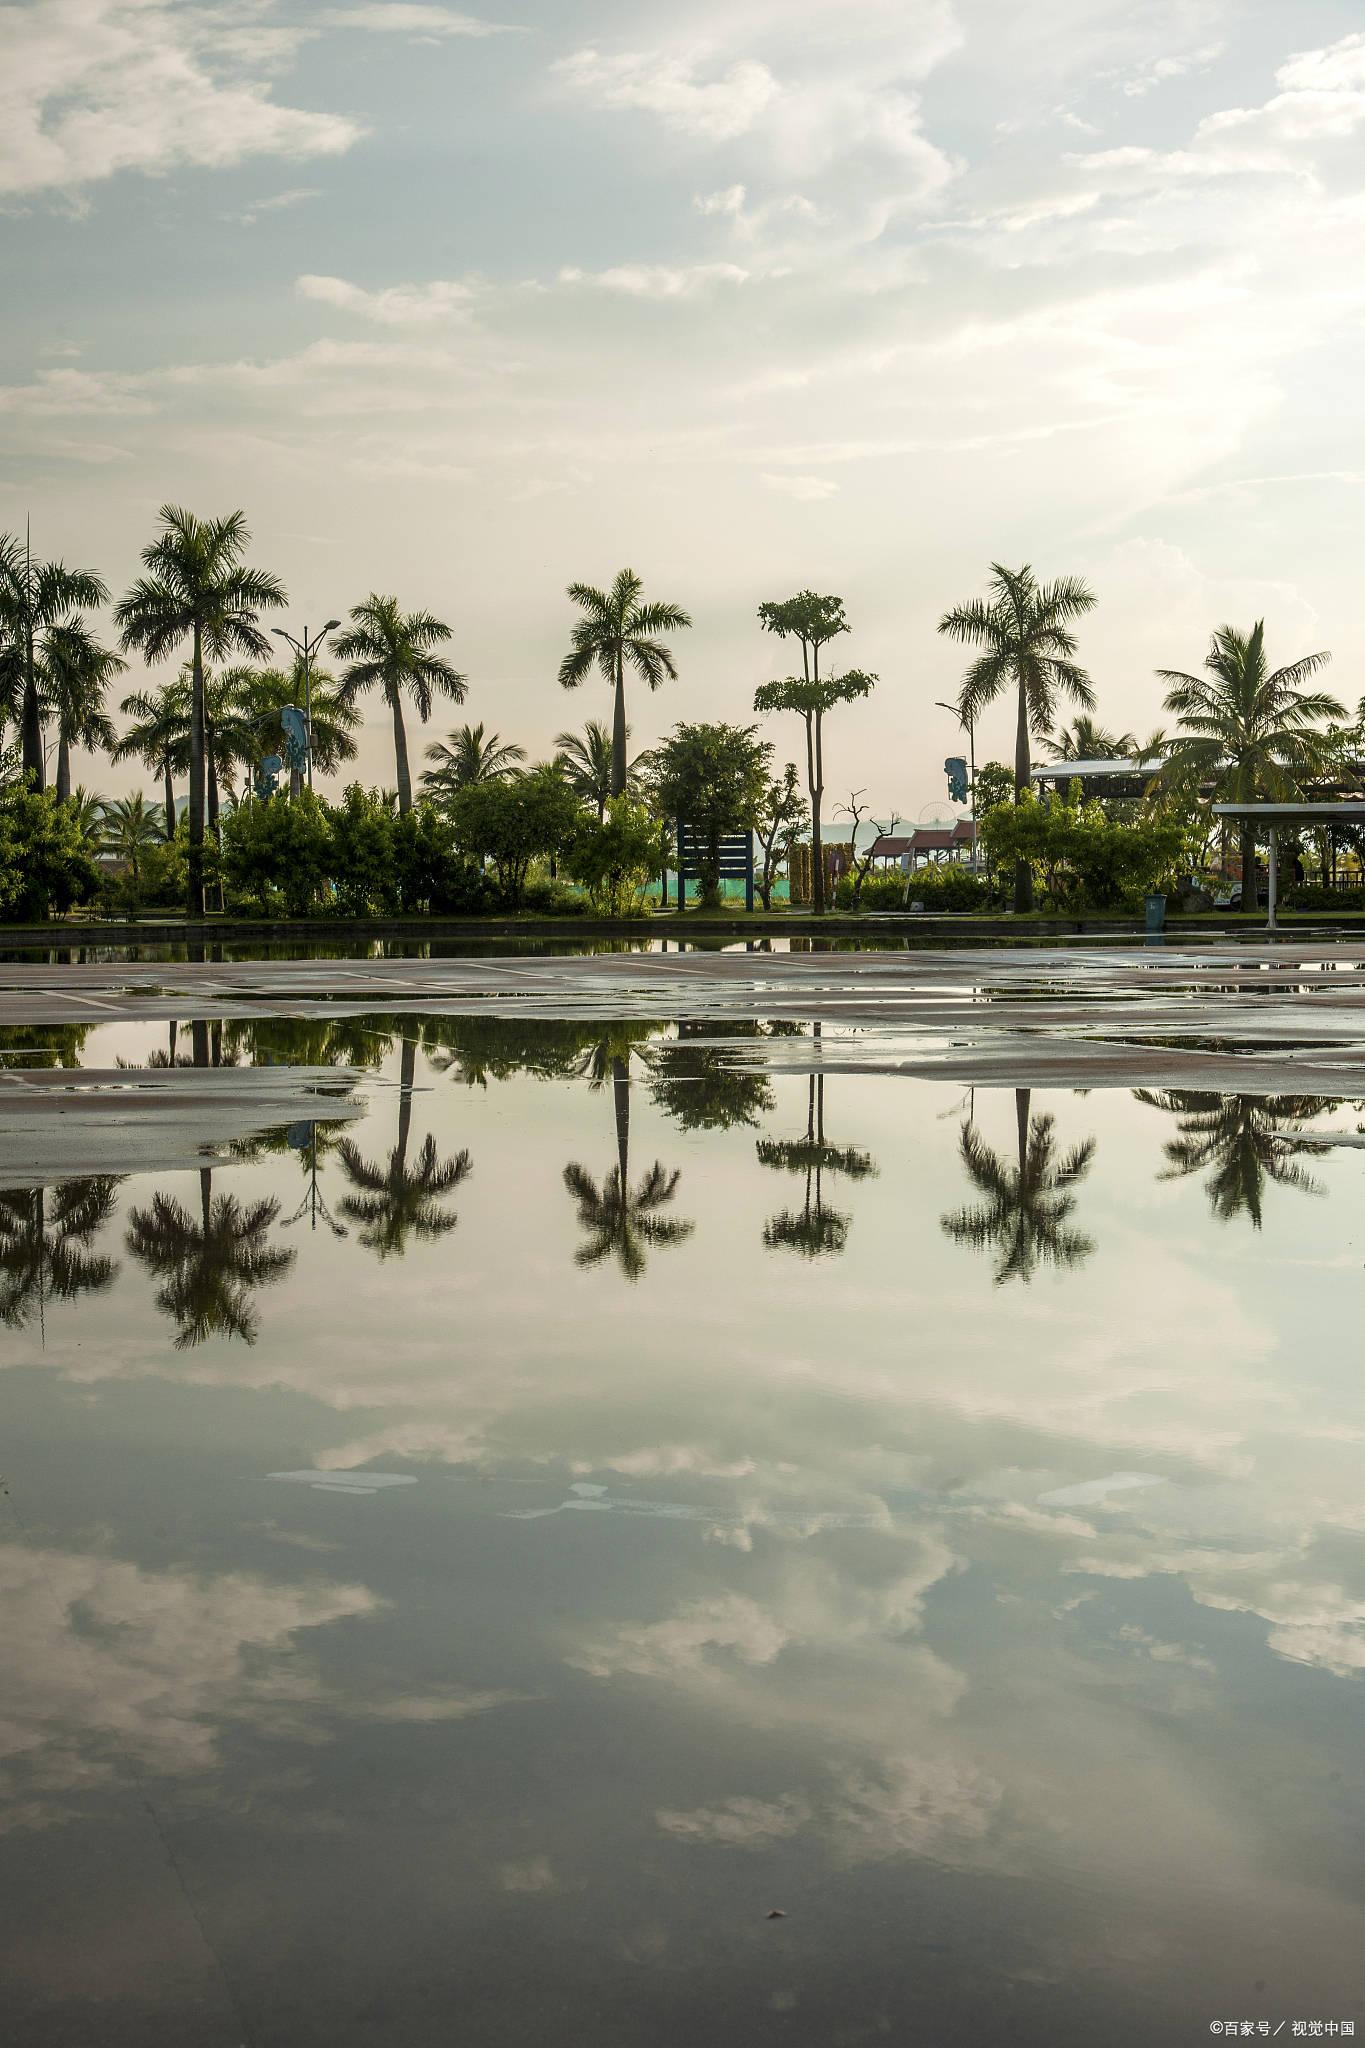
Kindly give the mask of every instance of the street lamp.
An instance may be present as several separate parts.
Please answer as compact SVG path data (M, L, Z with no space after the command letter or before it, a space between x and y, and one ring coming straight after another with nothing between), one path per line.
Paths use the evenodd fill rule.
M276 627L271 629L275 635L286 640L301 660L303 667L305 702L304 709L305 723L308 736L307 785L311 794L313 783L313 759L311 717L311 662L313 655L330 632L338 628L341 622L332 618L311 639L305 625L302 642L283 628Z
M969 739L970 768L971 780L970 785L972 822L975 829L977 813L976 778L974 742L974 720L964 715L960 706L939 700L934 700L937 707L949 711L966 731ZM973 850L973 861L977 857L974 843Z

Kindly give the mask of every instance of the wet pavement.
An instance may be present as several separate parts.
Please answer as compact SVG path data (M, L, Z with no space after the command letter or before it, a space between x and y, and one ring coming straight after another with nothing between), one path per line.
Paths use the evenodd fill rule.
M5 2048L510 2048L587 2034L599 2048L999 2042L1047 2048L1210 2039L1212 2024L1365 2026L1365 1784L1359 1747L1365 1656L1364 1384L1358 1358L1365 1257L1362 953L1276 953L1223 952L678 957L0 969L0 2031Z

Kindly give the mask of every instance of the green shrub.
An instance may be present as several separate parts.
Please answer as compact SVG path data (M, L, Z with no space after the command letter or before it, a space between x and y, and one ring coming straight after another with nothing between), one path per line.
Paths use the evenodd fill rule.
M563 855L566 871L586 889L591 907L601 914L614 917L648 915L646 891L665 863L664 830L645 806L624 795L609 800L601 822L589 813L582 814Z
M1284 907L1302 910L1356 912L1365 910L1365 888L1347 889L1332 889L1319 884L1297 884L1285 891L1281 899Z
M231 899L267 915L305 916L315 908L329 881L334 842L324 806L306 790L290 801L278 796L268 801L255 801L232 812L223 821L222 871Z
M560 769L551 763L521 775L469 785L456 792L448 807L457 845L470 857L493 864L502 901L509 909L521 909L533 861L561 854L576 832L581 808Z
M70 805L58 805L53 791L41 792L15 784L0 790L0 918L24 922L39 920L89 901L96 895L100 873L84 842Z
M363 917L372 914L394 914L401 905L395 863L395 815L388 802L376 791L366 791L357 783L346 788L339 805L322 807L329 835L327 865L337 910L345 916Z
M917 868L910 877L909 902L922 901L927 910L954 913L962 913L984 909L988 901L989 891L983 879L957 862Z
M460 852L452 824L425 802L406 814L393 818L392 849L393 872L399 907L405 913L428 912L439 915L474 915L489 908L491 893L478 865Z

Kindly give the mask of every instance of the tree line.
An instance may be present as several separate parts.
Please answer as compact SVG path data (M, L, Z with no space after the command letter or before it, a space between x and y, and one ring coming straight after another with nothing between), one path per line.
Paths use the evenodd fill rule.
M15 727L11 782L42 797L54 746L53 797L85 851L112 851L136 869L142 848L177 839L177 782L188 789L182 856L187 911L200 917L225 867L224 815L273 801L260 764L277 756L289 767L287 801L305 796L299 734L306 720L309 767L331 776L356 757L361 700L378 695L392 717L395 787L381 799L400 819L428 806L460 826L459 847L509 881L514 899L531 861L555 863L578 829L518 836L517 820L554 781L599 827L597 887L615 911L640 896L639 875L667 867L663 823L685 818L702 848L702 901L718 902L719 841L731 830L757 834L764 906L793 845L810 835L812 909L826 910L824 735L827 715L872 693L877 674L836 664L836 645L850 629L842 598L808 590L758 606L758 625L799 655L799 670L758 686L753 711L799 718L804 762L776 769L757 725L682 723L658 748L630 757L627 680L654 691L679 674L672 642L693 623L680 604L646 597L640 577L625 568L606 589L574 582L567 594L576 611L557 681L571 691L597 673L612 690L612 720L559 734L551 761L528 765L524 749L480 724L463 724L429 746L415 792L406 718L428 724L439 702L464 704L470 680L450 659L452 628L428 610L405 610L394 595L372 592L306 649L266 622L288 602L281 579L248 561L251 536L241 511L206 519L167 504L131 588L111 607L117 646L104 646L90 618L111 599L98 575L34 557L26 537L0 536L0 729ZM1170 811L1202 789L1232 802L1291 796L1341 769L1354 742L1338 700L1309 685L1331 657L1322 651L1271 669L1263 624L1215 631L1202 673L1159 670L1176 730L1144 741L1106 733L1095 720L1096 689L1078 657L1077 626L1097 600L1081 577L1041 582L1031 569L994 564L985 595L946 611L938 631L971 651L955 706L969 731L997 699L1013 698L1016 730L1012 796L1019 807L1031 791L1034 744L1049 741L1060 759L1125 749L1152 765L1150 800ZM163 801L109 804L71 786L74 748L141 762L159 781ZM1015 910L1030 910L1041 862L1023 821L996 823L995 840L1013 864ZM174 676L123 696L117 730L107 700L130 655L178 665ZM1251 828L1243 830L1244 904L1254 905L1254 849ZM974 808L985 812L1006 792L979 775ZM516 782L531 790L469 799L467 792ZM1062 704L1076 707L1075 726L1055 732ZM286 662L272 656L272 634L294 649ZM256 831L288 840L283 825ZM321 663L312 652L335 634Z

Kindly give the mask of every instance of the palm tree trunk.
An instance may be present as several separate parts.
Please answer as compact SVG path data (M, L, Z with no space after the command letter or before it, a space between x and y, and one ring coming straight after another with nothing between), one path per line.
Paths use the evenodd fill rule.
M165 820L165 837L168 843L174 838L176 821L175 808L175 799L171 758L168 751L163 757L162 768L163 772Z
M1254 913L1257 907L1254 834L1249 825L1243 825L1240 838L1242 866L1241 907L1243 912Z
M67 802L71 793L70 753L66 731L59 731L59 739L55 786L55 792L58 803Z
M629 1175L630 1083L627 1060L613 1055L612 1068L613 1102L615 1119L621 1198L624 1206Z
M203 861L206 797L205 758L205 686L201 629L196 621L193 635L190 752L188 883L188 915L193 919L203 919L205 908Z
M1031 1089L1017 1089L1015 1093L1017 1128L1018 1164L1021 1189L1025 1175L1031 1120Z
M1021 675L1019 685L1015 762L1015 800L1017 805L1031 782L1031 752L1027 697L1024 682ZM1033 908L1033 882L1030 864L1021 858L1016 865L1014 907L1016 914L1029 913Z
M216 840L218 836L220 800L216 761L211 734L206 749L207 783L207 828L210 835Z
M412 1114L412 1097L415 1079L415 1062L416 1040L403 1035L400 1062L400 1100L396 1151L400 1173L405 1166Z
M212 1168L200 1168L201 1220L203 1243L207 1246L209 1238L212 1204Z
M397 782L400 814L408 814L412 808L412 788L405 728L400 697L395 689L391 702L393 716Z
M623 656L618 647L614 691L612 750L610 794L614 797L624 793L626 780L626 752L627 744Z
M25 633L25 678L21 725L22 753L22 771L26 782L32 777L34 787L41 791L46 785L41 712L37 688L34 640L31 622L27 622Z

